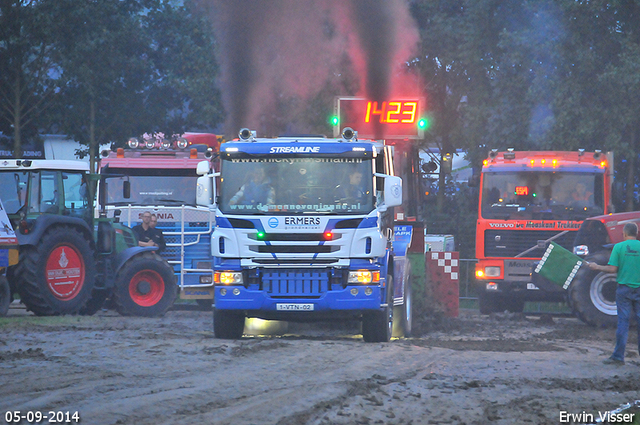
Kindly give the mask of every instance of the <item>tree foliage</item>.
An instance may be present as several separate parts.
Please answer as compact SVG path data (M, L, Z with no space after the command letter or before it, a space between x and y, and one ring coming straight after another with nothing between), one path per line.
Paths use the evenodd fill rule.
M418 68L427 84L424 89L433 123L425 142L448 149L463 148L475 167L479 168L489 149L513 147L520 150L556 150L596 149L615 152L616 179L625 190L619 194L627 211L633 208L638 178L635 171L640 151L640 55L640 2L636 0L518 0L506 2L501 0L416 0L410 3L421 33L421 52L411 63ZM442 201L437 208L428 208L428 215L449 210L451 183L441 179L439 186ZM436 227L446 224L445 218Z
M51 103L55 85L50 74L56 68L51 59L52 42L49 32L51 25L51 18L44 10L40 2L20 0L5 0L0 2L0 132L13 137L15 154L21 156L23 138L32 139L38 134L39 125L43 123L42 117L43 113Z
M93 0L81 2L70 0L41 0L32 2L15 0L1 3L0 19L14 25L0 26L1 70L10 72L0 72L0 94L3 98L5 123L11 117L11 126L0 127L19 143L20 135L17 117L22 119L21 124L33 123L34 135L39 128L56 129L89 146L93 166L99 144L114 142L123 143L128 137L151 131L162 131L169 134L192 130L210 130L221 121L223 112L216 83L218 67L214 51L215 43L212 27L193 1L177 2L166 0ZM25 93L18 104L5 101L16 97L13 93L19 89ZM47 99L52 106L46 114L42 107Z

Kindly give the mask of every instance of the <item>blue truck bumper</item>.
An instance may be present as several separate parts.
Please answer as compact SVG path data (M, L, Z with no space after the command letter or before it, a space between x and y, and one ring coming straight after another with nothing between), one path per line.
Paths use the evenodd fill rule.
M344 289L326 292L315 298L289 296L285 297L273 297L267 292L260 290L251 290L241 286L215 286L215 308L223 310L240 310L247 311L256 310L294 315L299 312L309 313L313 312L377 310L381 308L381 288L377 286L348 286ZM371 294L365 294L365 288L371 288ZM352 289L357 289L357 293L352 295Z

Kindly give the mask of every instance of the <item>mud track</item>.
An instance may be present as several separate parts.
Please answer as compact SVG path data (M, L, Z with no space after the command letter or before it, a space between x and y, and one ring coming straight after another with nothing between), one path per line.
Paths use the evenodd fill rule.
M478 316L477 312L465 311L459 319L418 320L418 337L394 339L390 344L367 344L362 341L357 325L290 325L287 335L274 337L246 337L236 342L213 339L210 311L171 311L159 319L121 317L112 312L101 312L92 317L37 318L14 308L7 318L0 320L0 412L4 421L5 411L78 411L83 424L538 424L558 424L561 412L598 414L639 398L640 367L635 336L630 336L626 366L602 366L601 361L612 352L615 330L590 328L571 318L526 317L515 315Z

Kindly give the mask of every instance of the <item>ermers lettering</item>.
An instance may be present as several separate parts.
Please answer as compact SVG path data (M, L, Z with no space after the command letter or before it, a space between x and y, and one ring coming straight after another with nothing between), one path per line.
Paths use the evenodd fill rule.
M320 146L313 147L309 146L281 146L279 147L271 147L270 152L271 154L278 153L320 153Z
M285 225L320 225L320 218L318 217L285 217L284 221Z

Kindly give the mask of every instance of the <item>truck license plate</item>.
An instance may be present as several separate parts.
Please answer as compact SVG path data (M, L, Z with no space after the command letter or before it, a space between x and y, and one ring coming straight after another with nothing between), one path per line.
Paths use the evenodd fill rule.
M314 304L309 304L289 303L277 303L275 308L279 311L313 311L314 309Z

